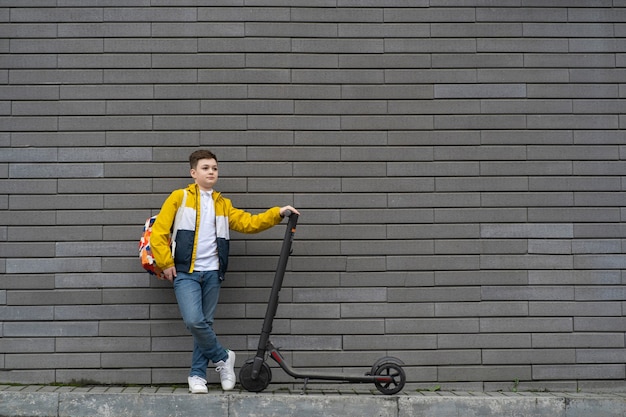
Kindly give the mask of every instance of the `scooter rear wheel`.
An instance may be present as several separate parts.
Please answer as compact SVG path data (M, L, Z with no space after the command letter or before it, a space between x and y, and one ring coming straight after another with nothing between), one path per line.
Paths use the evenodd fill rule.
M394 362L388 362L379 364L374 374L377 376L391 377L391 381L375 381L376 388L382 393L386 395L392 395L401 391L405 385L406 379L405 373L401 366Z
M250 392L261 392L268 386L272 379L271 369L267 363L263 362L258 375L257 379L252 379L252 375L254 359L248 359L240 369L239 376L240 382L244 389Z

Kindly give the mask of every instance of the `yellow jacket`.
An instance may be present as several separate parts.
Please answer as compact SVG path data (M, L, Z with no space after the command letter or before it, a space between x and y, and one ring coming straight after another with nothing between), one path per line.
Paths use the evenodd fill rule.
M174 257L169 243L175 217L178 210L182 203L184 190L180 189L173 191L164 202L158 215L153 225L150 240L151 249L157 266L163 270L173 266L182 271L193 272L197 249L198 238L196 232L199 228L200 220L199 200L200 192L199 187L195 184L191 184L186 188L187 194L186 204L183 209L177 232ZM229 199L214 191L212 195L215 204L216 222L216 230L219 264L219 277L223 280L228 267L230 229L243 233L256 233L271 228L282 221L279 211L279 207L273 207L262 213L254 215L248 212L234 207Z

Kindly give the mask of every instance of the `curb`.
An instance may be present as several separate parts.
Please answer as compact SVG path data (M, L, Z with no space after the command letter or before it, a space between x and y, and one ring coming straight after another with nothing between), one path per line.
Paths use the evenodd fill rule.
M430 392L391 396L359 394L311 394L303 395L280 393L253 394L245 392L230 392L226 394L220 391L204 395L191 395L181 389L167 393L141 389L119 392L106 387L92 388L85 392L81 390L51 390L19 387L15 389L0 391L0 416L9 417L186 417L216 415L230 417L279 416L293 415L300 417L314 416L347 417L377 416L382 417L501 417L505 416L528 417L620 417L626 416L626 394L532 393L486 393Z

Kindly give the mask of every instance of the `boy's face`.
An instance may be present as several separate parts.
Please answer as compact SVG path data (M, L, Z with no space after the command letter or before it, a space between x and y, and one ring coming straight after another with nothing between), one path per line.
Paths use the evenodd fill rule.
M218 165L216 160L211 158L212 159L203 159L199 160L195 169L193 168L190 170L191 176L202 191L207 191L211 190L217 181L218 177Z

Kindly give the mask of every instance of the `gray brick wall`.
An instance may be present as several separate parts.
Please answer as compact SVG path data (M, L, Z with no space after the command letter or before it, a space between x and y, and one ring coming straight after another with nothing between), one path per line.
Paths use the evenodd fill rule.
M103 5L73 0L31 2L4 0L0 14L0 383L83 383L184 384L190 360L191 339L181 321L170 285L150 278L140 267L135 250L144 220L157 211L169 192L190 182L186 158L197 147L211 148L221 160L220 188L240 207L255 211L274 205L295 204L302 212L272 338L296 367L366 371L379 356L394 355L405 361L409 389L436 387L463 390L623 390L625 386L625 293L626 138L624 134L626 43L626 4L623 0L563 1L322 0L307 2L276 0L217 1L206 7L193 0L108 1ZM224 344L239 352L238 366L255 351L284 225L258 235L234 235L230 275L224 285L215 327ZM292 383L292 379L276 370L274 383Z

